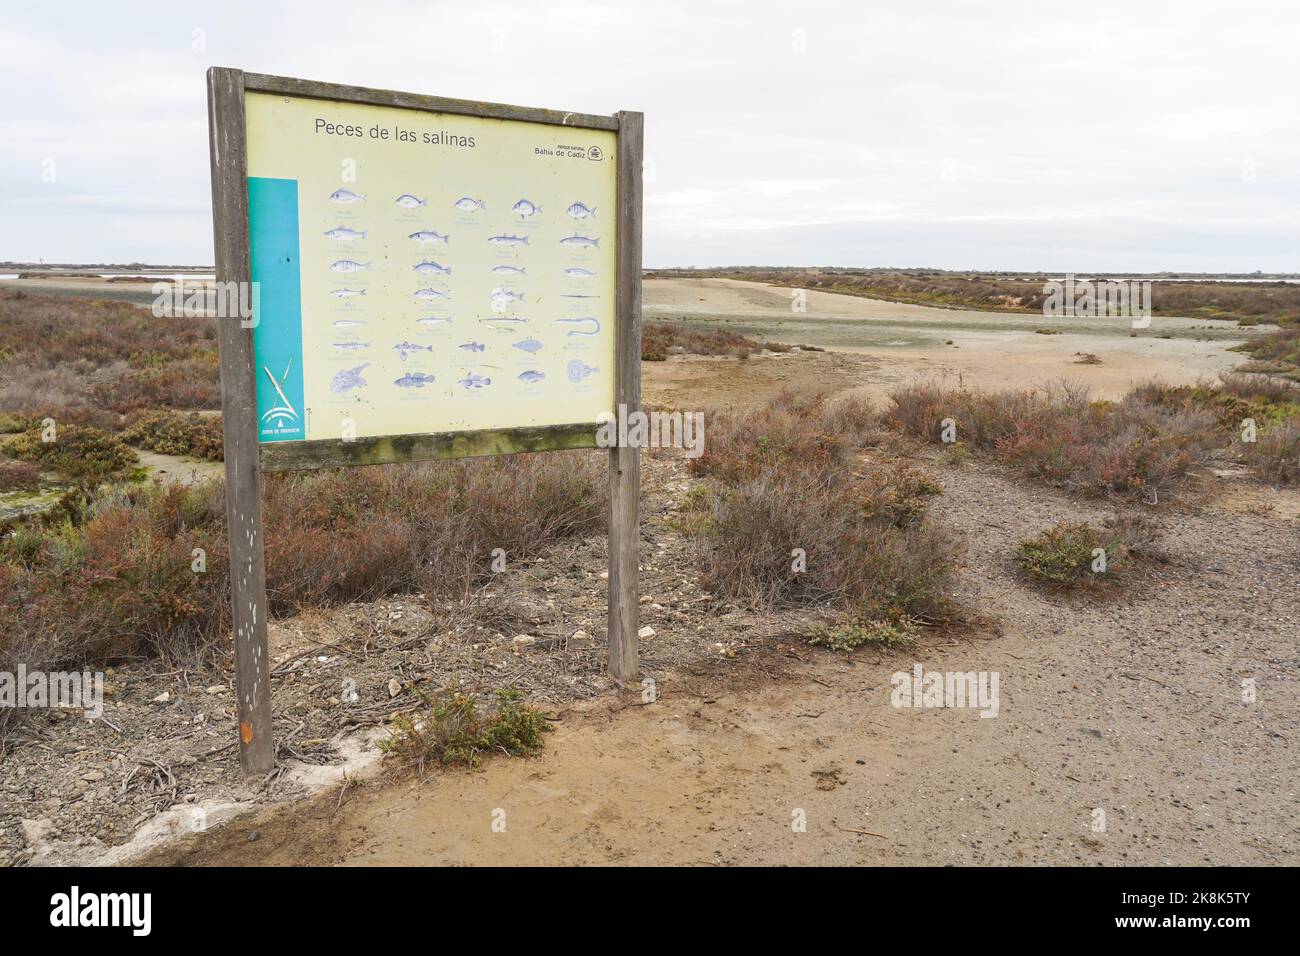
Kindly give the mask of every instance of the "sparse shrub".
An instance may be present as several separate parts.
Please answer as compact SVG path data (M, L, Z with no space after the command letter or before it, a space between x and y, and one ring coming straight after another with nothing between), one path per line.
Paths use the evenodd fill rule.
M1247 374L1238 372L1226 374L1221 377L1219 388L1225 393L1247 400L1259 399L1269 403L1293 403L1300 402L1300 389L1288 381L1257 374Z
M728 355L745 358L766 348L773 351L789 351L789 346L773 343L764 344L735 333L713 328L692 328L681 323L661 322L647 322L642 329L642 361L666 361L671 349L680 349L683 353L706 355Z
M115 437L93 427L65 424L56 428L56 441L42 442L42 429L38 427L30 429L4 443L2 447L5 453L13 457L40 464L57 470L74 480L98 481L110 476L122 474L137 462L135 453Z
M862 461L862 448L879 434L875 422L860 405L840 406L821 397L785 394L763 407L714 417L704 455L691 466L712 481L709 491L688 497L678 526L690 533L698 546L704 586L714 592L759 607L833 605L861 620L890 622L947 620L953 613L950 597L957 546L950 534L926 521L926 502L940 487L924 474L902 465L883 465ZM807 568L797 572L795 553L804 554Z
M523 703L523 693L514 687L496 691L496 711L490 716L482 713L476 697L453 688L433 695L420 695L426 710L419 716L402 715L395 720L389 737L379 743L382 752L422 774L429 765L452 765L477 766L485 754L499 750L510 756L533 756L543 748L545 734L552 729L539 711Z
M1023 540L1018 547L1017 562L1027 574L1050 587L1062 589L1089 587L1114 580L1114 574L1127 566L1130 559L1139 556L1161 557L1153 548L1156 531L1147 520L1132 516L1116 516L1100 528L1081 522L1061 522L1032 538Z
M733 482L754 477L782 463L795 462L805 471L826 471L848 467L858 449L877 440L881 432L874 416L861 400L850 399L832 400L822 394L800 395L786 390L765 405L724 415L714 415L709 423L703 454L689 463L692 473Z
M1069 587L1091 579L1093 564L1098 558L1097 549L1106 550L1102 533L1086 523L1067 523L1059 523L1036 537L1022 541L1019 547L1018 560L1022 568L1033 577L1058 587ZM1106 557L1109 568L1117 568L1123 559L1121 554L1112 554L1107 550Z

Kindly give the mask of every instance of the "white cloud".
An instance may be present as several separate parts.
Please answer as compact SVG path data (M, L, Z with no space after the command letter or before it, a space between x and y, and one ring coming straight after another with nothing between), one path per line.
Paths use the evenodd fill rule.
M211 261L204 71L210 64L436 94L607 113L623 108L643 109L655 178L646 188L646 257L648 265L751 263L901 265L1025 269L1300 269L1300 120L1294 106L1299 13L1291 2L1098 3L1054 6L1020 0L990 4L759 2L620 4L572 2L255 2L32 5L7 11L0 32L0 83L8 93L0 125L0 259ZM50 159L59 171L53 184L40 177Z

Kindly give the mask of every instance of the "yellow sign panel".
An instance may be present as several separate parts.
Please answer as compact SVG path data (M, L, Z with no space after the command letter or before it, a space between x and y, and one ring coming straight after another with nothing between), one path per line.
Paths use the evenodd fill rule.
M613 132L249 92L246 97L250 259L259 294L253 345L258 377L259 441L331 439L598 422L614 410L616 136Z

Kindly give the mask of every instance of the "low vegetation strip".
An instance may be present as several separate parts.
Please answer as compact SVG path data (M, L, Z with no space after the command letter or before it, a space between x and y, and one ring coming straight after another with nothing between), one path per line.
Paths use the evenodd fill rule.
M689 354L738 357L744 358L763 351L784 352L790 351L791 346L773 342L763 343L729 331L710 328L693 328L680 323L662 322L646 322L643 329L641 355L643 361L665 361L670 354Z
M427 464L267 477L263 494L267 585L272 615L406 591L440 597L462 595L489 576L494 549L502 548L511 560L531 556L551 541L591 533L603 525L607 506L603 457L587 452L513 456L502 460ZM17 661L43 666L102 663L144 656L186 661L206 658L229 627L229 577L222 482L215 480L192 486L145 484L122 485L55 519L19 525L0 541L0 670Z

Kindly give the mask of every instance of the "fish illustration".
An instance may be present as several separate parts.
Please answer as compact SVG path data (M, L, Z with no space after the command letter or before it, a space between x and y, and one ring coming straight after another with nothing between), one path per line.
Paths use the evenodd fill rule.
M408 372L398 379L394 380L395 385L402 388L420 388L435 381L435 376L431 374L411 372Z
M417 324L428 327L433 327L445 323L449 323L453 321L450 317L426 317L415 320Z
M351 203L359 201L364 201L365 197L357 194L345 188L341 188L330 194L329 201L337 203Z
M332 343L335 349L344 350L353 350L369 348L370 343L353 341L340 341Z
M483 323L526 323L527 319L515 316L495 316L482 319Z
M590 294L562 294L560 297L580 299L599 299L600 295Z
M595 271L580 267L573 267L564 269L564 274L570 277L577 278L588 278L596 276Z
M576 234L559 240L561 244L566 246L583 247L598 247L599 239L595 238L587 237Z
M567 318L555 320L559 324L575 326L566 334L570 336L593 336L599 333L600 328L600 324L599 320L593 317L583 317L579 318ZM589 324L590 328L587 331L576 327L581 325L585 326Z
M398 206L409 209L415 208L426 205L426 201L408 193L405 193L395 198L394 203Z
M333 322L332 324L335 328L348 329L362 326L367 324L365 320L341 319Z
M478 374L479 373L469 372L464 379L459 380L457 384L459 384L467 388L479 388L487 386L491 384L491 379Z
M566 375L571 382L578 383L582 381L590 375L599 371L598 367L590 366L578 359L573 359L568 364L566 368Z
M437 274L450 275L452 271L451 267L446 267L436 262L426 260L421 262L413 267L414 271L421 274Z
M366 381L361 377L361 372L371 364L367 363L350 369L341 370L333 376L330 385L331 392L338 394L343 394L354 388L367 385Z
M518 375L517 378L525 383L532 384L545 379L545 374L536 370L526 370Z
M446 243L450 240L448 235L440 234L432 230L421 230L411 234L407 237L419 243Z
M485 209L484 201L466 196L459 199L454 203L455 207L463 211L470 212Z
M409 354L418 351L424 351L433 352L433 345L424 346L404 341L397 344L393 347L403 362L407 360Z
M348 288L342 288L333 290L329 293L332 297L339 298L347 298L366 294L365 290L356 290Z
M521 350L530 354L535 354L543 348L543 343L535 338L530 338L514 343L513 347Z
M509 265L499 265L492 268L491 272L501 275L513 275L526 274L526 268Z
M490 237L487 241L494 244L511 246L522 244L528 244L530 238L526 236L499 235Z
M472 340L459 346L461 350L473 352L481 352L485 351L486 347L484 344Z
M450 293L441 290L430 288L423 288L414 293L414 297L418 299L429 300L440 298L450 298Z
M499 287L491 291L490 298L494 306L502 306L517 302L524 302L524 295L505 288Z
M541 207L526 199L521 199L512 206L512 210L522 218L531 216L541 211Z
M574 219L579 220L596 217L596 207L588 207L580 201L575 201L566 209L566 213Z
M349 242L361 238L365 238L367 234L366 231L357 231L341 225L324 233L326 237L343 242Z
M342 259L334 262L329 267L331 271L342 273L348 273L360 271L368 271L371 267L371 262L363 263L348 259Z

